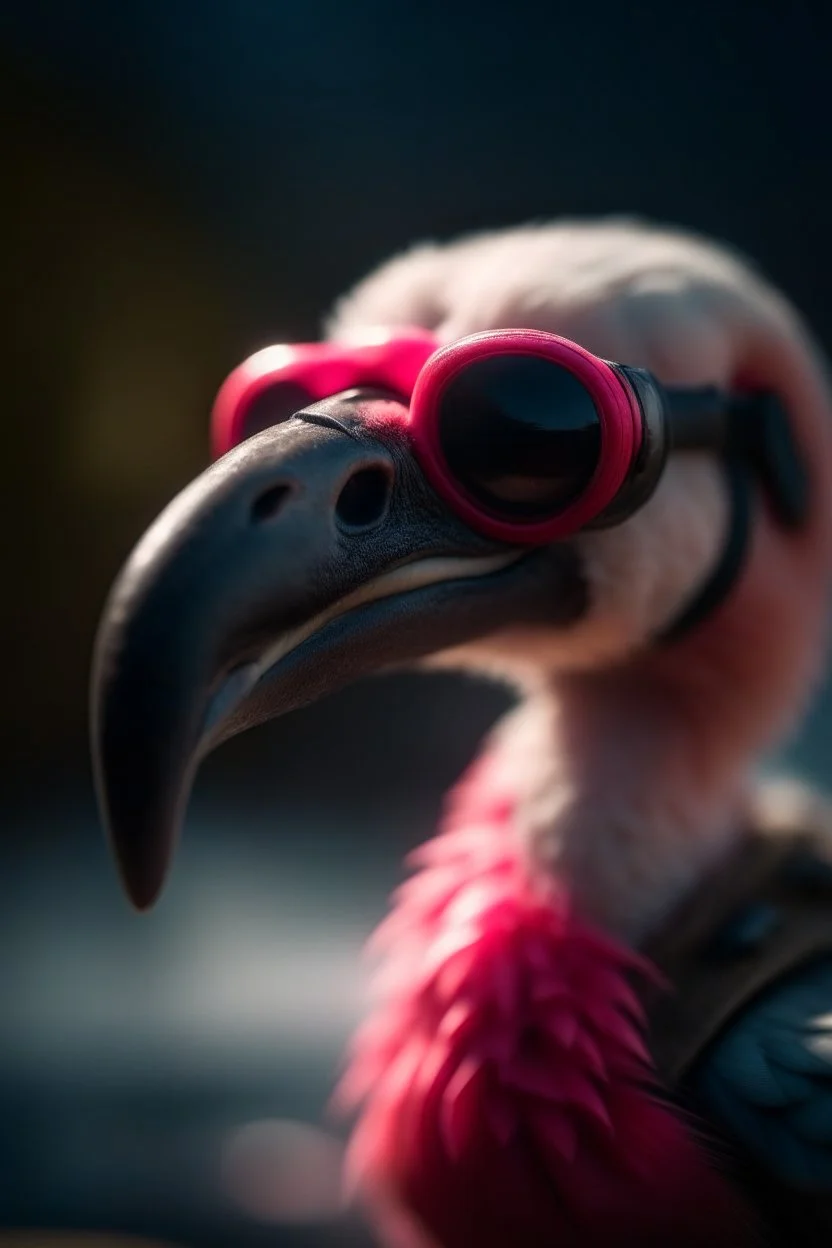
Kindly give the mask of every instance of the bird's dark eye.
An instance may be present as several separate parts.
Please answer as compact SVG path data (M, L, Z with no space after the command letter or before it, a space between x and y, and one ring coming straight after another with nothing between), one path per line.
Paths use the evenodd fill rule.
M261 391L245 410L240 440L245 440L288 419L314 401L314 397L305 387L294 381L278 381Z
M477 360L457 374L444 390L439 403L439 436L446 463L460 485L482 505L502 516L531 520L552 516L574 501L589 484L599 462L602 430L594 401L584 385L571 373L555 362L533 356L516 354Z

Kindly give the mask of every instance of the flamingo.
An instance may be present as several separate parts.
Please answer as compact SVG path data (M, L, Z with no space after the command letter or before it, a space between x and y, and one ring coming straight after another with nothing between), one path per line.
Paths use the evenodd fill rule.
M93 671L93 743L98 792L124 884L136 908L151 906L165 878L193 774L202 756L232 734L378 670L407 664L468 670L512 684L518 699L450 797L440 832L417 853L374 941L376 1004L350 1051L336 1100L358 1118L346 1162L349 1188L367 1205L383 1243L399 1248L512 1248L620 1244L826 1243L832 1192L832 898L825 855L830 823L823 800L794 786L768 790L756 777L760 759L798 723L823 670L832 555L832 402L821 352L792 304L745 260L710 240L647 223L609 219L538 224L414 247L385 263L336 303L313 355L322 391L269 385L293 359L291 347L268 348L234 373L218 399L214 464L169 505L130 555L104 610ZM595 359L646 371L665 387L777 395L786 439L734 489L722 453L709 448L672 450L628 513L529 545L478 528L432 477L408 430L410 386L438 354L513 328L576 345ZM341 366L351 350L398 361L409 376L350 378ZM718 1004L709 1011L701 967L707 945ZM253 385L248 426L233 423Z

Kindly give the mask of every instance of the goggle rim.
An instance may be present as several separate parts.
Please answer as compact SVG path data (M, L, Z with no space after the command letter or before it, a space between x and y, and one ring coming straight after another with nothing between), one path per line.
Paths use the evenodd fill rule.
M513 329L480 332L439 347L428 330L369 331L364 340L267 346L246 359L226 378L215 400L212 416L212 454L216 459L245 439L245 418L258 398L275 384L299 383L309 394L311 403L360 386L387 388L410 400L406 428L419 463L434 489L460 518L483 536L511 544L540 545L569 536L598 519L617 496L639 451L643 432L641 411L634 391L613 365L565 338L544 331ZM586 488L572 503L543 519L531 519L502 516L471 495L451 472L442 452L439 425L441 395L452 379L471 364L506 354L525 355L544 359L573 374L588 391L598 414L600 434L599 462Z
M349 343L349 355L345 358L343 341L268 346L248 357L227 376L214 401L211 420L211 452L214 459L219 458L244 440L246 419L255 401L275 384L298 383L310 394L310 403L322 400L347 389L368 386L391 390L409 398L420 370L437 348L436 338L424 329L408 329L392 331L369 331L363 339L357 337Z
M416 379L410 406L409 430L417 457L432 485L459 517L484 536L513 544L540 545L571 535L597 519L617 496L639 451L642 437L642 418L636 394L613 366L570 340L543 331L512 329L482 332L443 346L428 359ZM598 413L601 442L598 464L585 490L573 502L551 516L537 520L502 517L466 491L449 468L442 452L439 425L441 395L455 376L472 363L506 354L527 355L545 359L573 374L587 389Z

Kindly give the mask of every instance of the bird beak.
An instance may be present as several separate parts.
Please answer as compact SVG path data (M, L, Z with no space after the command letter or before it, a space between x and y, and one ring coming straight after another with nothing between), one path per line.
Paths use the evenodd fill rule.
M575 556L566 544L529 552L488 542L467 529L429 489L411 453L403 405L353 391L321 402L248 440L212 465L166 508L137 545L110 593L97 636L92 679L92 750L99 801L127 894L139 910L151 906L163 884L198 763L211 749L237 732L305 704L372 671L425 657L517 623L568 622L582 611L584 591Z

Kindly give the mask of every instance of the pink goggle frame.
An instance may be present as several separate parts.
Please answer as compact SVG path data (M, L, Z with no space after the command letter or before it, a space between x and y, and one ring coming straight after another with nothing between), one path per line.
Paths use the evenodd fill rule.
M541 544L564 537L599 519L620 493L642 448L645 427L642 406L633 384L621 370L562 337L536 330L512 329L479 333L440 347L430 332L419 330L371 331L364 337L345 342L279 345L265 348L248 358L228 376L215 401L212 419L212 451L217 458L263 428L280 422L308 405L347 390L365 387L389 392L408 406L403 422L423 471L435 490L463 520L485 536L514 543ZM444 451L440 427L441 403L451 384L475 364L510 357L535 357L571 374L586 389L597 415L599 450L596 467L576 498L544 515L531 518L499 513L501 509L474 495L451 469Z

